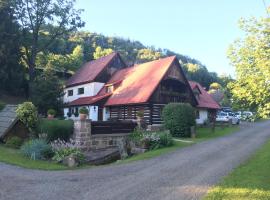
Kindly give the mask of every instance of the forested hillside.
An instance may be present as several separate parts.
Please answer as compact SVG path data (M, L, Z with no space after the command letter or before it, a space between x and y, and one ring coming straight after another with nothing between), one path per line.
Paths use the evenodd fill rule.
M39 67L51 67L60 70L67 70L76 71L81 65L84 62L95 59L108 54L115 50L120 53L122 57L128 65L145 62L168 56L176 55L180 61L187 75L188 79L199 82L204 86L208 88L211 83L216 82L222 83L221 78L214 72L209 72L206 67L197 60L181 54L165 49L157 49L153 47L144 46L141 42L118 37L111 37L100 34L88 32L75 32L57 40L52 44L46 53L40 53L38 57L38 63Z
M105 35L79 30L85 25L80 16L82 11L74 8L75 0L57 0L53 1L49 0L34 1L18 0L0 0L0 19L0 88L1 94L5 93L17 96L23 96L31 100L43 113L51 106L60 110L62 104L59 100L62 95L64 80L81 67L83 63L106 55L114 51L119 52L126 63L130 66L168 56L176 55L182 65L188 79L199 82L205 87L211 89L210 85L216 82L225 90L228 82L232 79L226 76L220 77L214 72L209 72L205 66L197 60L187 56L165 49L161 49L147 46L138 41L133 41L127 38L104 36Z

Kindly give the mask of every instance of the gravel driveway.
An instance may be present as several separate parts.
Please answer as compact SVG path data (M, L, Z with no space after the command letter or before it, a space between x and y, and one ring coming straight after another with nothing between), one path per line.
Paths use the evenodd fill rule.
M200 199L205 193L209 187L217 183L226 174L241 163L270 137L270 121L259 122L261 123L246 124L241 130L234 134L193 145L153 159L124 164L72 171L46 171L30 170L4 164L0 164L0 199L7 200L15 200L19 199L32 200L67 200L71 199L86 200L150 200L165 200Z

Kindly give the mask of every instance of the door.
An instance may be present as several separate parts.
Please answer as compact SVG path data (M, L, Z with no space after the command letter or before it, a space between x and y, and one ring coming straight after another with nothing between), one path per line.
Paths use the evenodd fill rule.
M103 121L103 107L98 107L98 121Z

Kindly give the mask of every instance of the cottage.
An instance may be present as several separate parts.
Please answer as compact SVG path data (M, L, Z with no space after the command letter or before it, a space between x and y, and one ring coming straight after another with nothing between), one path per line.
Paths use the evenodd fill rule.
M185 76L177 58L173 56L129 67L124 63L118 53L114 53L94 61L87 63L73 76L68 81L65 90L65 96L64 101L66 104L64 111L66 117L76 118L80 107L87 107L89 111L89 118L95 121L100 120L106 121L110 118L122 120L131 120L136 119L138 112L143 113L143 117L147 124L159 124L162 122L161 117L161 113L164 106L171 102L184 102L189 103L194 106L198 104L197 100Z
M212 97L199 83L191 81L189 81L189 83L197 100L198 104L196 107L196 123L199 124L203 124L207 121L213 121L216 115L218 109L220 109L220 106Z

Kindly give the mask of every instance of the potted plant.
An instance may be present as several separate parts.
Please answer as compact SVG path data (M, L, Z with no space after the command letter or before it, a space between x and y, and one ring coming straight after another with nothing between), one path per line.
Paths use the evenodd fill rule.
M83 107L79 109L80 119L81 120L85 120L86 119L89 112L87 108L85 107Z
M57 112L53 109L49 109L47 112L47 115L48 119L53 119L55 117L56 113Z

